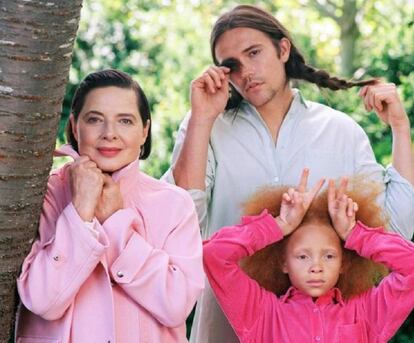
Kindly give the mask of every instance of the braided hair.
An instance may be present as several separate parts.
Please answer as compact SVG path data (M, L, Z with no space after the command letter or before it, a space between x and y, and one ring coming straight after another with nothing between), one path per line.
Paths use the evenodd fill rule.
M285 65L285 68L287 80L294 79L304 80L315 84L320 87L327 88L333 90L346 89L357 86L363 86L375 83L374 79L359 81L350 81L332 76L326 71L317 69L307 64L303 56L295 45L288 31L275 17L263 10L250 5L240 5L219 17L214 26L210 38L210 44L212 57L215 64L219 66L215 53L215 48L219 37L227 31L236 28L249 28L261 31L267 35L272 41L279 55L280 53L279 41L284 38L288 39L291 44L291 49L289 58ZM225 110L238 108L243 98L232 85L231 87L231 95Z

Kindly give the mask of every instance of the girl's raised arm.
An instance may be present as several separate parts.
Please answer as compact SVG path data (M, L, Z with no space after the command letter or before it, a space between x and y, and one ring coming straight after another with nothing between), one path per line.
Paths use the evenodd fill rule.
M391 270L391 273L382 280L378 286L371 289L361 296L350 300L356 302L360 312L365 314L367 323L371 326L372 333L377 336L381 337L381 341L389 341L414 307L414 244L402 238L398 235L394 233L388 233L381 229L375 229L369 228L358 222L346 240L345 247L356 251L359 255L385 265Z
M203 257L205 270L212 288L222 309L239 338L248 336L255 324L264 313L263 308L266 298L271 297L277 298L274 294L267 291L245 273L238 264L242 258L249 256L268 245L282 239L283 233L272 216L265 211L261 215L252 217L244 217L241 225L226 227L220 230L209 240L204 242Z

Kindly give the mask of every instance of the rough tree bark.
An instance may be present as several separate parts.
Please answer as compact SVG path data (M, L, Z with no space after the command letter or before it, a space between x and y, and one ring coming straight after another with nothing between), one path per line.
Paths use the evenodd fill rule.
M35 236L48 174L52 164L52 155L65 87L71 62L72 50L79 21L82 0L0 0L0 342L6 342L11 335L16 304L15 283L21 263L28 251Z

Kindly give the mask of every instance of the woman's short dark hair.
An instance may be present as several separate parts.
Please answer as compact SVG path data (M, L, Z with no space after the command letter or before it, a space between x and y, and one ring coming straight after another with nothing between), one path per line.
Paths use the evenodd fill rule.
M124 72L113 69L108 69L88 74L79 85L73 97L71 108L71 112L76 122L84 105L87 95L94 89L114 86L119 88L130 89L135 92L137 99L138 109L143 125L150 125L148 131L148 135L144 144L141 148L141 150L139 158L143 160L149 156L151 151L151 117L149 104L145 94L138 83L131 76ZM78 144L73 134L71 123L69 120L66 129L66 134L68 141L77 152L78 150Z

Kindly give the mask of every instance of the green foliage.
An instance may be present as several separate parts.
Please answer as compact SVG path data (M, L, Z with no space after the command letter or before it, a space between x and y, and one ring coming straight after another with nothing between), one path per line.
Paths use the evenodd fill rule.
M366 74L384 79L397 85L406 110L412 124L414 120L414 73L414 3L407 3L404 1L397 1L394 3L381 3L367 12L367 24L366 31L369 32L369 38L361 43L362 48L372 53L368 54L361 54L361 58ZM362 125L369 133L376 154L381 162L388 161L391 153L391 134L389 129L375 121L362 121Z
M414 340L413 328L414 322L414 311L408 318L398 332L390 341L390 343L412 343Z

